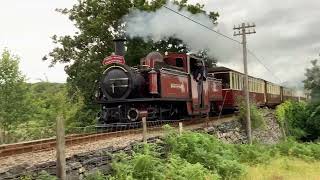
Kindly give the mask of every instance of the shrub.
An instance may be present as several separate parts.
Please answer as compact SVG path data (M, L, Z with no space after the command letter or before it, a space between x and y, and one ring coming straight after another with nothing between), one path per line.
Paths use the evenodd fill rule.
M113 176L114 179L121 179L125 180L130 179L163 179L163 175L164 167L163 161L158 157L156 152L154 151L153 146L146 145L142 145L135 148L135 150L132 155L132 158L124 153L117 154L114 158L114 162L112 163L112 167L114 171Z
M105 180L107 177L103 175L104 174L99 171L95 171L92 173L88 174L85 178L85 180Z
M251 103L250 102L250 107L251 123L251 127L252 129L265 128L266 126L266 124L264 120L261 112L256 105L257 104ZM237 101L237 102L239 109L239 114L238 116L240 121L245 125L246 123L246 117L247 111L246 104L243 98L239 98Z
M220 176L211 172L200 164L201 163L192 164L181 158L178 156L174 155L169 157L168 162L166 166L166 171L165 173L166 179L179 180L211 180L220 179Z
M132 161L133 165L133 177L136 179L163 179L163 175L162 172L164 171L163 166L162 160L149 154L136 154L133 159Z
M57 178L56 177L51 175L45 171L41 171L36 179L39 180L57 180Z
M316 104L316 103L311 104L311 102L307 107L308 110L310 115L309 116L306 122L306 129L307 135L306 140L320 140L320 103Z
M268 163L272 157L275 157L277 153L276 152L275 150L271 149L267 146L259 144L255 144L251 145L241 144L243 145L236 145L235 147L237 156L240 162L245 163L251 165L264 163Z
M277 120L280 126L284 128L286 133L288 136L292 136L297 139L301 139L303 137L307 135L306 127L306 123L308 119L309 114L308 113L306 104L303 102L291 101L287 101L276 107L276 114Z
M165 140L167 146L169 146L170 152L172 154L174 154L184 159L188 162L192 164L199 163L209 170L218 174L224 179L228 179L242 175L245 171L245 167L237 161L236 155L234 151L233 145L225 144L210 135L201 133L186 132L180 136L167 136Z
M167 127L168 133L165 137L163 143L159 144L140 144L134 147L131 156L121 153L114 155L112 165L113 173L106 178L111 179L129 180L132 179L150 179L195 180L236 179L245 174L247 167L259 164L264 164L269 163L272 158L282 156L299 158L305 160L320 160L320 144L312 143L306 143L302 144L290 139L277 145L266 145L256 144L252 145L226 144L217 139L209 134L193 132L184 132L181 136L170 128ZM104 176L97 175L91 177L97 177L97 179Z
M320 144L314 143L299 143L291 139L290 139L285 142L275 145L275 147L274 147L281 155L286 156L291 156L304 159L307 160L320 160Z

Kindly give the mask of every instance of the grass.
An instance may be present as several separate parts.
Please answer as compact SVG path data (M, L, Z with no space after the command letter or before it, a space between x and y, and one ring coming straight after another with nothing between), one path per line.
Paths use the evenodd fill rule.
M296 158L282 157L275 159L271 160L269 164L261 164L254 166L250 166L247 170L247 174L240 178L243 180L320 180L320 161L308 161Z

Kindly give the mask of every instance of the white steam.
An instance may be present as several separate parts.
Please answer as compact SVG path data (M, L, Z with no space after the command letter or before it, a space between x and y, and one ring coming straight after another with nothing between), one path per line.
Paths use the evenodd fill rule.
M150 38L155 41L161 40L165 40L170 37L174 37L182 40L194 53L204 49L208 49L208 55L218 59L218 61L228 61L241 59L241 46L235 42L233 42L187 19L163 7L155 12L149 12L134 10L125 17L124 22L126 22L126 33L131 37L137 37ZM179 10L179 6L169 3L166 6L190 18L222 33L223 33L224 27L220 22L218 26L215 26L207 15L203 14L192 14L185 9Z

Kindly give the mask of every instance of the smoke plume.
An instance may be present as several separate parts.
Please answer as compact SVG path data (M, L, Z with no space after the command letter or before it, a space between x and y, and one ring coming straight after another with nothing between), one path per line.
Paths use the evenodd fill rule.
M233 42L185 18L163 7L154 12L148 12L137 10L132 11L123 19L126 24L125 31L131 37L142 37L146 39L150 38L155 41L164 40L170 37L174 37L182 40L192 52L197 52L204 49L208 50L208 55L215 58L219 61L230 61L236 58L239 60L241 51L241 46L235 42ZM224 33L224 25L221 23L214 25L209 17L203 13L195 14L190 13L185 8L181 9L176 5L169 3L166 6L194 20L222 33Z

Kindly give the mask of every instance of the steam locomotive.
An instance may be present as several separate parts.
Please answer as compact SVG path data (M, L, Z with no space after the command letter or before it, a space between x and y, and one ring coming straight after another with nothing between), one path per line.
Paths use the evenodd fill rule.
M96 97L97 102L101 105L101 111L99 117L100 125L118 122L122 123L140 121L142 116L146 116L148 120L160 120L181 119L186 117L206 115L217 110L216 102L222 100L221 80L215 79L212 74L207 72L204 61L202 59L192 55L175 53L170 53L164 56L157 52L152 52L142 59L140 65L133 67L126 65L123 57L124 53L124 39L118 39L114 41L115 43L115 55L108 56L103 62L106 68L102 75Z
M164 56L157 52L152 52L142 59L139 66L134 67L130 67L125 63L124 54L124 39L118 39L113 42L115 42L115 54L104 59L105 70L102 75L96 95L95 95L97 103L101 104L101 109L98 122L100 126L106 125L112 123L123 123L140 121L143 116L149 121L160 120L183 119L188 117L201 116L207 116L225 110L233 110L237 109L237 98L243 97L244 75L241 73L224 67L206 68L204 60L196 56L183 53L169 53ZM299 96L291 89L277 85L259 78L249 77L249 85L250 99L255 102L258 106L266 106L273 107L288 99L299 100L307 98Z

